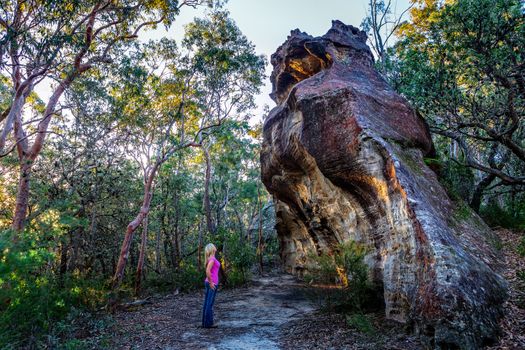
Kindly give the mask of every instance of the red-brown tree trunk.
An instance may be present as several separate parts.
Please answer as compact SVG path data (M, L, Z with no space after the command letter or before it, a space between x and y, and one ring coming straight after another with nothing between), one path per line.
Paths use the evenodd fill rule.
M143 221L143 229L141 239L140 251L139 256L136 272L136 277L135 294L138 295L140 291L141 287L142 276L145 257L146 247L147 243L148 221L148 215L146 215Z
M16 201L12 227L14 230L19 232L22 231L25 225L25 220L27 215L27 211L29 198L30 183L30 179L32 163L30 160L23 158L21 162L20 169L19 182L18 184Z
M150 205L152 196L152 186L157 170L161 163L157 163L150 172L145 183L143 201L142 207L136 217L128 224L123 242L121 248L117 265L113 279L112 287L113 291L119 288L123 278L129 254L130 248L135 230L138 228L148 214L150 209ZM109 302L112 304L117 300L113 300Z

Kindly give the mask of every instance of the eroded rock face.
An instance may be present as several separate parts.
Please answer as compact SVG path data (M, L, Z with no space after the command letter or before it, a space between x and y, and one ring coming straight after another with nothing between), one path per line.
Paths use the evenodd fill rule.
M506 284L498 273L497 257L493 248L494 238L489 228L468 208L458 209L450 200L434 174L424 163L424 158L434 152L427 125L414 112L405 100L393 91L373 68L373 57L366 43L366 35L356 28L334 21L331 29L323 37L314 37L295 29L272 57L272 98L278 103L265 121L263 147L261 157L263 183L274 197L283 263L290 272L301 274L308 265L308 255L312 252L332 252L337 244L349 240L360 242L370 248L366 260L371 269L372 278L382 286L387 316L398 321L411 323L428 345L438 348L460 347L465 349L476 348L496 338L501 305L506 295Z

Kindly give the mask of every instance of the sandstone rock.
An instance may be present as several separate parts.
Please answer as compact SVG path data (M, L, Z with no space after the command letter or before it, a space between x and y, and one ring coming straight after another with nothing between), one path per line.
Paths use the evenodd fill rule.
M310 252L332 252L339 242L353 240L366 245L370 252L366 258L372 277L383 290L387 318L413 324L416 331L429 346L437 348L477 348L496 339L502 303L506 295L506 283L498 273L498 258L493 246L495 237L478 216L466 207L459 207L450 200L433 172L424 164L424 158L435 152L427 126L402 97L395 93L374 69L372 55L366 44L366 34L355 28L334 20L331 30L317 38L295 29L271 59L274 68L271 78L273 85L272 98L278 103L265 121L263 146L261 156L263 182L274 198L276 210L276 225L281 245L283 262L288 271L300 275L308 265Z

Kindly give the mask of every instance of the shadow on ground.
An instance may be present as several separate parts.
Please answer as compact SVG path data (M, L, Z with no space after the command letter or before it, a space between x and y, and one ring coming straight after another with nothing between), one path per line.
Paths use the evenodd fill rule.
M363 333L348 326L343 315L322 313L318 309L319 305L312 298L311 289L290 275L276 274L257 278L248 287L229 290L220 290L217 296L215 308L215 319L219 327L215 329L200 329L202 300L203 296L202 292L189 294L169 295L153 299L152 303L131 311L120 311L115 316L115 322L110 340L110 348L115 349L263 349L389 349L420 349L419 343L412 337L405 334L402 325L386 321L378 313L369 315L376 329L371 333Z

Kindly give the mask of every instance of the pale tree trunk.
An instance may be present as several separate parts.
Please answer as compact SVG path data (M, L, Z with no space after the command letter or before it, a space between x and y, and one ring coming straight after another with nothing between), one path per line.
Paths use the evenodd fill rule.
M163 205L162 213L160 219L160 225L156 239L157 239L156 254L156 270L160 273L161 265L161 235L164 234L164 238L163 242L164 250L165 257L167 262L172 261L172 256L168 255L168 250L167 250L169 239L169 234L167 228L168 224L166 223L167 215L167 203L169 191L169 179L166 185L165 191L163 191L163 197L162 201Z
M4 149L8 135L12 130L14 123L16 119L20 118L26 98L24 93L19 95L20 96L16 96L13 102L7 115L4 127L0 136L0 154L4 154Z
M198 270L201 271L203 267L202 264L202 225L200 221L199 220L198 231Z
M43 119L38 126L35 140L30 149L29 147L25 133L22 127L21 115L16 116L15 121L15 135L19 157L20 169L20 177L17 192L16 202L12 226L15 231L20 232L24 229L27 213L29 197L30 181L30 177L32 170L32 165L42 149L47 132L48 126L58 101L66 88L74 78L70 77L61 82L54 92L46 106Z
M259 267L259 271L261 275L263 272L263 254L262 233L263 233L262 226L262 203L259 192L259 188L258 191L258 207L259 217L258 238L258 246L257 251L258 255Z
M173 247L173 262L175 269L178 269L180 264L181 259L180 242L180 238L179 227L177 227L174 231L174 235L172 243Z
M172 249L172 263L175 269L177 270L179 266L180 258L179 241L179 237L181 217L181 209L179 203L179 195L177 191L175 191L173 203L175 210L175 222L173 226L172 224L173 230L173 235L171 239Z
M239 212L236 208L234 208L234 212L236 216L238 223L239 230L240 234L241 241L244 241L246 238L245 231L246 231L243 223L242 220L241 214ZM250 244L252 243L250 242L249 242Z
M141 239L140 251L139 256L136 272L136 277L135 294L138 294L140 292L145 256L147 242L148 224L148 215L146 215L142 223L143 227Z
M161 250L161 230L160 228L156 230L155 247L155 268L158 274L159 272L160 274Z
M209 190L211 179L211 163L209 153L207 148L203 146L202 149L204 153L206 164L205 181L204 194L203 203L205 212L207 229L211 235L215 234L215 228L212 217L211 210L211 205L210 201Z

